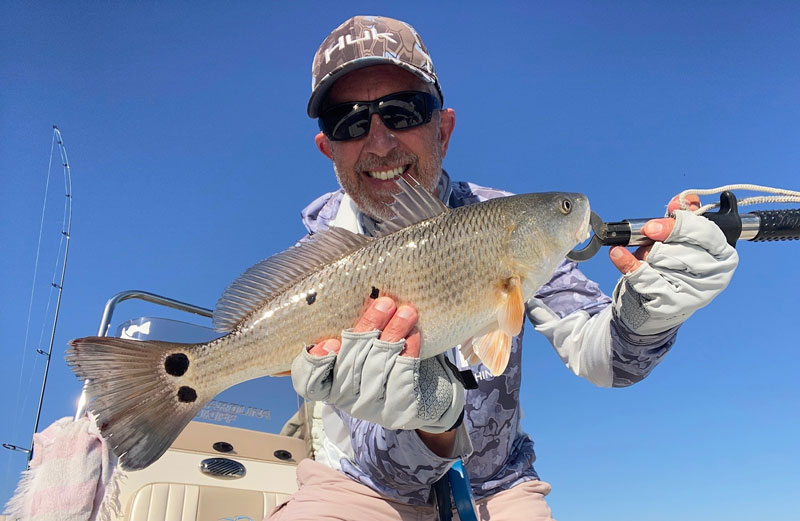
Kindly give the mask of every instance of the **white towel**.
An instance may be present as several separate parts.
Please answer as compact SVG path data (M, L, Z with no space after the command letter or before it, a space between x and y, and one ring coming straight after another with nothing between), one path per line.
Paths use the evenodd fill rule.
M12 519L28 521L90 521L98 518L98 512L104 511L103 519L109 517L104 504L101 508L104 496L109 489L110 504L115 508L117 486L110 486L115 459L100 435L92 418L85 417L78 421L66 416L58 420L41 432L34 435L34 450L30 468L24 472L15 494L6 505L6 514Z

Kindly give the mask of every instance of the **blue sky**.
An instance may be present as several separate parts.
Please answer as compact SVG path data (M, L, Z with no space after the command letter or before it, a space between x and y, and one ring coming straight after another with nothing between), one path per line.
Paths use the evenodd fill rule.
M41 426L73 413L80 386L62 360L68 339L95 334L105 300L120 290L141 288L211 308L227 284L253 263L292 244L304 231L298 218L301 207L336 184L330 165L312 144L317 124L305 116L313 52L329 31L352 14L381 14L407 20L421 32L439 72L447 105L456 109L457 125L444 166L454 177L518 192L558 190L584 192L604 220L659 216L670 197L681 190L745 182L800 189L800 8L794 2L519 2L487 7L485 3L409 2L68 3L11 1L0 6L0 208L0 328L4 332L0 373L3 418L0 441L28 446L43 367L37 348L61 221L62 173L54 169L28 351L22 354L53 123L62 130L73 171L74 216L70 257ZM524 354L523 425L536 441L538 473L555 487L548 499L558 520L797 519L800 514L800 448L797 314L800 286L797 243L740 244L741 264L728 290L681 329L676 347L646 381L627 389L601 390L569 373L542 336L528 334ZM21 454L2 451L0 455L0 501L8 499L25 460ZM601 254L581 267L610 293L619 274ZM231 391L229 401L269 404L272 396L255 387ZM130 302L119 312L127 318L156 311Z

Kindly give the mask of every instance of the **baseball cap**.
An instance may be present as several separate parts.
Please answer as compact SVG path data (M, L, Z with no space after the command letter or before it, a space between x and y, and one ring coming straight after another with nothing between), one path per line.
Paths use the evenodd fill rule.
M435 86L441 102L443 98L441 88L431 59L425 46L417 32L407 23L390 18L378 16L356 16L347 20L327 36L315 54L312 67L312 91L307 110L309 116L315 118L319 116L319 110L328 91L336 80L345 74L357 69L380 64L392 64L407 70L426 82Z

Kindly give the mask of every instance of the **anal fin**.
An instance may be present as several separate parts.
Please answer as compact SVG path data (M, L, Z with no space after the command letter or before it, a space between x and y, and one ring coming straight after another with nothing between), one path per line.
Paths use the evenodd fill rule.
M462 344L459 349L462 356L465 361L470 365L475 365L480 362L480 359L475 352L473 348L473 339L471 338Z

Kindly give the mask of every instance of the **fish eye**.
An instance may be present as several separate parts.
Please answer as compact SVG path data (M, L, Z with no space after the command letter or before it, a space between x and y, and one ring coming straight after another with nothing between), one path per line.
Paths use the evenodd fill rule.
M572 208L572 203L570 199L565 198L561 201L560 205L560 209L563 214L568 214L571 212Z

